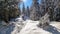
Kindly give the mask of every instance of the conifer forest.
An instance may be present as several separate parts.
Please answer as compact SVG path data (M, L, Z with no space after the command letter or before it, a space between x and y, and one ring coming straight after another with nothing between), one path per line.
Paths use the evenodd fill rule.
M60 0L0 0L0 34L60 34Z

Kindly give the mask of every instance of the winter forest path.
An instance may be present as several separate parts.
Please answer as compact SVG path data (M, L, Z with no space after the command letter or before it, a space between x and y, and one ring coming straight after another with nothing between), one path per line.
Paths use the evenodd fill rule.
M26 21L22 21L20 18L18 18L18 21L15 22L13 22L14 23L7 26L2 26L0 27L0 34L60 34L60 22L51 22L50 25L45 27L45 28L40 28L36 26L39 24L39 21L26 20ZM19 19L20 19L20 20ZM22 22L21 21L22 21ZM11 23L12 23L12 22Z
M60 23L56 22L57 23L53 22L48 26L44 26L46 27L44 28L37 27L38 22L36 21L30 21L30 22L26 24L26 25L21 31L19 34L60 34L60 29L59 31L60 27L59 29L60 25Z

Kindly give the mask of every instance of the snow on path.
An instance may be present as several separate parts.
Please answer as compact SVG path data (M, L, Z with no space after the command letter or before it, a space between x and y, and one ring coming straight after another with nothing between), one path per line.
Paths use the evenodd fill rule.
M37 27L37 24L40 22L38 21L29 21L26 25L21 31L19 34L52 34L48 32L43 30L43 29Z
M39 24L39 21L35 21L29 20L23 21L20 17L19 19L18 17L16 22L12 22L10 23L14 23L6 27L4 26L5 27L0 27L1 29L0 30L0 34L60 34L60 22L51 22L50 26L46 26L45 29L41 28L40 29L37 25ZM55 28L56 28L56 29L55 30Z

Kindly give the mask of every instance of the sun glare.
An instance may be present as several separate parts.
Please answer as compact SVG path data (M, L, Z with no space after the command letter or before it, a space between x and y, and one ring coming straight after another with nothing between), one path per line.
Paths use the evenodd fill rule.
M28 0L23 0L21 1L26 2Z

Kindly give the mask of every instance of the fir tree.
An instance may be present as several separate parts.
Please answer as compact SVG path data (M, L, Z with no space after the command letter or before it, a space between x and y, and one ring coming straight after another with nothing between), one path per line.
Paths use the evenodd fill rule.
M39 5L38 0L33 0L33 3L32 8L29 9L31 9L30 14L30 16L31 20L35 20L36 21L37 19L38 21L41 16L40 9Z
M30 16L30 11L28 5L27 7L26 14L29 18Z
M59 2L55 9L56 11L54 13L54 20L59 21L60 19L60 2Z
M19 0L0 0L0 19L5 21L7 24L8 22L9 21L11 17L17 17L18 13L19 13L18 8L18 6L17 6L19 2Z
M24 15L25 13L25 6L23 2L22 14Z

